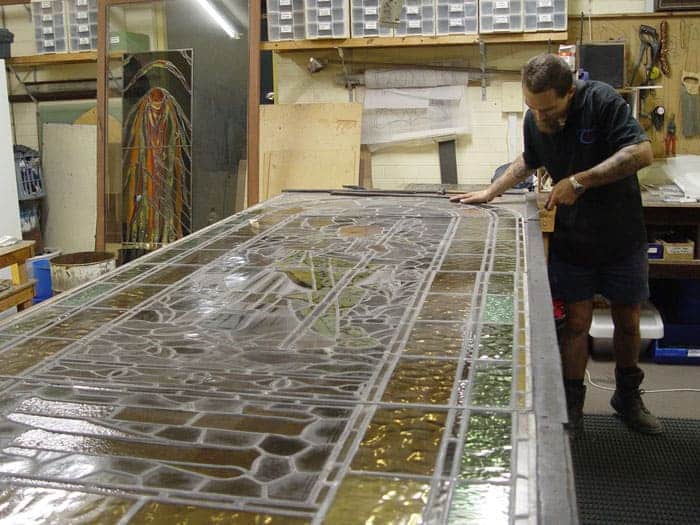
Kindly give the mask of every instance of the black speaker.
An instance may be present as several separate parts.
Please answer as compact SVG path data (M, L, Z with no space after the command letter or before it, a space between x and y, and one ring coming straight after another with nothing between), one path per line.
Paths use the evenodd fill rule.
M601 43L588 43L579 45L577 51L579 68L589 73L589 79L605 82L615 88L622 88L625 84L625 44L622 42L603 42Z

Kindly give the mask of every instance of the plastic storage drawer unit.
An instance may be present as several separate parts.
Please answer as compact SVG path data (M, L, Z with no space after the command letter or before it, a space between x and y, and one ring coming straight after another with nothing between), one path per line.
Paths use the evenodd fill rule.
M567 29L567 5L566 0L525 0L524 9L524 15L525 31L562 31Z
M502 32L523 32L523 6L521 0L480 0L479 5L480 10L479 25L479 29L480 33Z
M67 4L68 14L69 39L71 51L87 51L97 49L97 29L98 25L97 0L68 0Z
M478 7L477 0L437 0L436 8L437 26L437 35L456 34L476 34L478 30Z
M62 0L43 0L31 2L31 7L37 52L40 53L46 53L63 52L67 50L67 38L64 12Z
M306 32L306 38L311 39L336 38L349 38L349 5L346 0L305 0Z
M435 5L433 0L405 0L401 13L398 27L395 32L396 36L408 36L412 35L421 36L432 36L436 34L435 23Z
M380 0L351 0L351 33L352 37L371 37L384 36L388 37L393 36L394 32L393 28L388 26L383 26L379 24Z
M305 30L304 0L267 0L268 41L293 40L302 40L306 37Z

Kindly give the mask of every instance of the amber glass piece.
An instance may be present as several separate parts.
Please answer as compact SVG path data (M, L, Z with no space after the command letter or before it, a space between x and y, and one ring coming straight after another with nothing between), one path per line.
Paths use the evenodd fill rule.
M0 375L14 375L19 374L39 363L43 360L54 355L72 343L72 341L64 340L56 340L32 338L13 346L0 354Z
M404 354L411 355L441 356L448 357L459 356L464 339L463 332L463 323L459 322L451 322L447 323L439 322L425 322L417 321L414 326L405 345Z
M96 307L105 308L128 309L134 307L156 294L162 291L163 287L157 286L133 285L110 296L94 305Z
M113 283L122 283L135 278L155 268L155 266L150 264L137 264L132 267L127 267L112 275L106 276L105 281Z
M5 486L0 492L0 520L9 524L70 523L87 523L104 525L117 523L131 508L136 502L128 499L101 494L94 494L72 490L38 487Z
M430 484L423 481L392 478L385 478L360 475L347 475L342 481L325 517L324 523L339 525L364 524L374 524L411 525L423 522L422 513L427 501L430 488Z
M430 290L433 293L454 293L471 294L473 291L477 274L469 272L437 272L433 280Z
M41 336L61 338L79 339L89 334L98 329L103 325L122 315L123 312L94 309L83 309L74 315L40 333Z
M162 249L157 251L155 255L148 257L148 263L157 263L166 262L173 258L178 256L184 253L185 249L179 249L170 248L166 249Z
M166 285L172 284L186 277L197 270L191 266L182 266L170 265L158 271L154 274L148 276L140 282L147 284Z
M204 265L212 261L225 254L227 251L217 250L200 250L183 258L178 260L177 263L178 264Z
M215 524L256 525L304 525L309 524L310 520L293 516L274 515L265 513L258 513L236 510L229 510L170 503L150 502L142 507L128 522L133 525Z
M194 418L196 413L185 411L150 408L144 408L128 407L122 409L115 415L115 419L130 421L172 425L181 425L185 423L190 419Z
M40 430L31 430L21 434L13 440L13 445L31 448L44 448L55 451L70 452L92 455L122 456L176 462L190 462L200 464L239 467L246 470L250 468L253 462L260 454L254 450L234 450L192 445L157 444L145 442L140 443L120 438L93 436L85 436Z
M431 475L434 469L440 443L445 425L446 415L444 411L404 408L400 409L377 409L373 418L352 461L352 469L425 475Z
M449 404L458 364L458 361L448 360L402 359L397 363L381 401L397 403Z
M422 320L434 320L455 321L464 320L470 309L471 295L428 294L423 304L419 318Z
M272 433L293 436L297 436L306 428L307 424L298 422L273 418L217 414L216 415L208 414L200 417L193 424L194 426L201 427L250 432L263 433Z

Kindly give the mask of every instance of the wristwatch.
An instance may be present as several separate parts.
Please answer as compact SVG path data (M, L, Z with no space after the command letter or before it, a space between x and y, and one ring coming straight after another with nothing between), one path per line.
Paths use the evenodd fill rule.
M579 182L577 180L574 175L569 176L569 180L576 194L576 195L580 195L584 193L586 189L586 187Z

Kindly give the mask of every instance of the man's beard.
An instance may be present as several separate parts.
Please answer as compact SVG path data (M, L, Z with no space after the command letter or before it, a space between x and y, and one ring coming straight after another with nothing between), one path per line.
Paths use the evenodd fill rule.
M543 133L548 134L553 134L557 133L562 130L565 126L566 122L566 118L564 116L563 118L541 121L535 120L538 130Z

